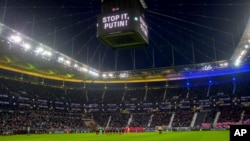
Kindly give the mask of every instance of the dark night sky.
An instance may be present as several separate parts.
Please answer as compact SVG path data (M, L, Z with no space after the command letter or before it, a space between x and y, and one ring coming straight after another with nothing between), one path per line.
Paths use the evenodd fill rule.
M146 20L149 28L149 44L147 47L131 49L113 50L106 46L96 38L96 30L97 16L100 12L101 8L101 0L6 0L0 0L0 18L2 23L36 40L54 48L59 51L97 69L102 71L140 69L166 67L173 65L181 65L219 60L229 59L231 56L240 39L250 15L250 0L153 0L144 0L148 6L145 13ZM4 10L5 4L7 8Z

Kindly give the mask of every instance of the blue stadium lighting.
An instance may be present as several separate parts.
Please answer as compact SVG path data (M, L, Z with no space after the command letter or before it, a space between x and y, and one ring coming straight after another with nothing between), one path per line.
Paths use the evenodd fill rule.
M212 84L212 80L209 80L209 84Z
M237 79L234 77L231 79L234 81Z
M190 86L190 83L188 82L185 84L188 86Z
M250 71L250 67L248 66L247 66L241 65L243 66L230 68L218 69L206 71L195 71L191 73L187 73L183 74L183 79L186 78L186 79L201 78L215 76L219 76L231 74L235 74L235 72L240 73L246 72Z

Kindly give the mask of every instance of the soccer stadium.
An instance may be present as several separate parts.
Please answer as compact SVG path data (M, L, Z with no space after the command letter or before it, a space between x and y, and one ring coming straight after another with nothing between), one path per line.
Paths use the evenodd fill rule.
M79 141L134 140L138 141L143 140L163 140L180 141L184 140L207 141L230 141L230 132L233 127L249 127L250 121L250 0L111 0L0 0L0 140L5 141L42 140L51 141L64 140ZM238 135L243 137L243 133Z

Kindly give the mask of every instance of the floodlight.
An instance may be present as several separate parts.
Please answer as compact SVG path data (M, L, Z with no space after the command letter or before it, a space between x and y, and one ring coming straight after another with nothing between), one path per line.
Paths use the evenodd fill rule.
M24 43L23 46L26 51L30 49L31 47L31 45L27 43Z
M42 54L44 56L52 56L52 53L49 51L43 51Z
M64 61L64 58L63 57L59 57L58 59L58 63L59 61L60 63Z
M128 77L128 74L126 73L122 73L118 76L120 76L120 78L124 78Z
M91 70L89 70L89 73L94 76L99 76L99 74L98 73Z
M52 52L48 51L46 51L46 55L48 56L52 56Z
M35 53L39 54L40 53L44 51L45 50L41 47L37 47L39 48L36 48Z
M102 74L102 77L105 78L108 76L106 74Z
M9 39L10 41L15 43L19 43L23 40L22 39L20 36L16 35L11 35Z
M109 77L113 77L113 74L111 73L108 74Z
M246 50L242 50L241 54L239 55L242 56L246 53Z
M79 69L81 70L79 71L86 72L89 70L87 68L83 67Z
M72 63L68 60L66 60L65 63L66 65L70 65Z
M241 62L240 58L238 58L235 62L234 66L235 64L235 66L239 66Z
M228 62L225 62L224 65L225 67L228 66Z
M77 68L78 66L78 64L74 64L74 67Z
M249 47L249 45L247 44L243 47L246 49L250 48Z

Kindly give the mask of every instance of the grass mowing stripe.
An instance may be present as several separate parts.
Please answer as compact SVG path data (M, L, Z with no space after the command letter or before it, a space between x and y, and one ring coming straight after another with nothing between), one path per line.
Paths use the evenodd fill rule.
M189 131L185 132L163 132L162 134L158 134L158 132L140 133L131 133L119 135L115 134L116 135L97 135L93 133L73 134L52 134L30 135L31 136L24 135L2 136L0 136L0 141L164 141L216 141L229 141L229 131Z

